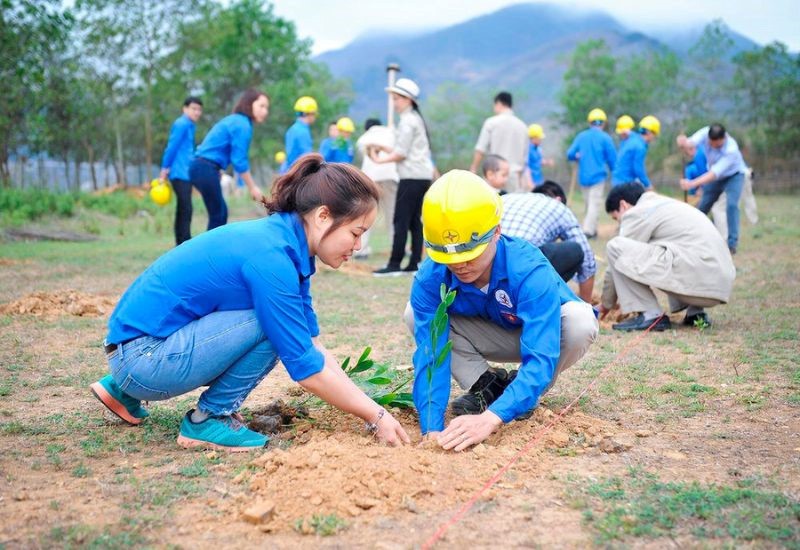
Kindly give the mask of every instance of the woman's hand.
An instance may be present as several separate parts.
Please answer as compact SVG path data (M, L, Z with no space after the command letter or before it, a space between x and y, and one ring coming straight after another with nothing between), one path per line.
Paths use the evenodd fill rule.
M410 443L411 441L408 435L400 423L387 411L377 422L377 431L375 434L379 441L391 446L396 446Z
M254 186L249 188L250 195L254 202L262 202L263 198L263 194L260 189L256 186Z

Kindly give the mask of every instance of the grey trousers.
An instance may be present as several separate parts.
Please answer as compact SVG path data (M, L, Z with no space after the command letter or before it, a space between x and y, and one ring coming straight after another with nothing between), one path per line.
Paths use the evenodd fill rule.
M603 204L605 193L605 181L595 185L589 186L580 186L581 191L585 202L585 214L582 226L583 232L588 235L596 235L598 230L598 221L600 213L603 208Z
M607 253L608 269L605 276L612 278L614 290L622 313L643 312L661 309L657 297L649 284L632 279L614 268L615 263L622 256L626 254L642 254L641 249L654 246L646 243L623 237L617 237L609 242L606 249ZM692 306L701 308L717 306L723 302L712 298L698 297L664 291L667 295L671 312L677 312Z
M450 315L450 338L452 342L451 363L451 374L462 389L469 389L489 367L489 361L506 363L521 362L520 340L523 329L508 330L496 324L478 317L469 317ZM570 367L583 357L597 337L599 327L598 322L590 305L584 302L568 302L561 306L561 350L555 374L548 388L552 386L560 372ZM404 320L412 336L414 331L414 322L413 311L409 302L404 313Z

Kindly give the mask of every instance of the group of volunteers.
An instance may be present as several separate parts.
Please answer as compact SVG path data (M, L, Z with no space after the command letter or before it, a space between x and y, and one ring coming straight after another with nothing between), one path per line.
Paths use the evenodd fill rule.
M270 438L248 428L239 411L244 401L280 360L293 380L326 402L365 421L365 428L389 446L411 442L401 424L353 383L323 343L310 288L317 261L335 269L359 254L369 253L368 234L380 212L388 223L392 246L388 264L374 273L379 276L415 272L406 309L398 312L415 340L413 395L422 434L448 450L461 451L486 439L503 424L527 417L563 371L581 360L597 337L600 319L615 307L633 316L612 326L616 330L666 330L671 324L653 290L666 292L671 313L685 311L683 324L704 327L711 323L704 309L729 301L736 272L731 257L738 235L738 202L746 169L735 141L717 123L676 141L686 154L705 154L706 166L680 180L680 187L704 189L699 208L655 193L643 166L648 144L661 133L660 121L652 116L643 117L637 130L630 116L618 119L619 152L603 129L608 118L600 108L591 110L588 129L578 134L566 157L579 163L578 178L588 206L583 226L569 208L563 187L542 177L544 130L539 124L527 126L512 113L512 95L503 91L495 97L495 114L481 127L470 170L453 170L438 177L432 158L429 131L418 106L420 87L403 77L387 88L399 119L394 129L371 118L353 146L354 122L345 116L328 126L328 137L315 153L311 128L319 112L315 99L304 95L295 104L296 121L285 133L285 151L274 159L282 166L268 196L262 195L249 173L248 150L254 125L265 122L270 96L256 89L244 92L230 115L217 122L194 150L194 127L203 109L199 98L187 98L182 116L174 123L164 156L162 178L169 177L177 194L176 246L156 260L126 290L110 318L104 346L110 373L91 385L92 393L111 411L130 425L140 425L149 414L143 402L165 400L205 386L195 408L185 413L177 438L180 446L242 451L265 447ZM230 164L248 187L252 198L265 206L266 217L227 225L227 212L219 184L220 175ZM612 183L604 208L620 226L606 246L607 266L599 306L591 306L597 262L588 240L596 234L596 215L604 195L609 167ZM191 239L189 232L192 187L199 189L209 213L209 231ZM724 241L706 215L720 195L727 194L728 243ZM451 402L451 378L465 391ZM492 366L490 362L520 364L514 371ZM361 170L352 165L355 151L364 156ZM411 246L408 262L402 267L409 233ZM575 278L577 295L566 283Z

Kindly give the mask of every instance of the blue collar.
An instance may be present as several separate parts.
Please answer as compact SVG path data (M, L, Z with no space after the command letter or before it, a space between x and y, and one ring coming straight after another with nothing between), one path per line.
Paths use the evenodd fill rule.
M298 213L278 213L277 215L281 217L284 222L291 228L298 242L298 253L300 264L300 273L304 278L308 278L315 273L315 262L309 253L307 239L303 222Z

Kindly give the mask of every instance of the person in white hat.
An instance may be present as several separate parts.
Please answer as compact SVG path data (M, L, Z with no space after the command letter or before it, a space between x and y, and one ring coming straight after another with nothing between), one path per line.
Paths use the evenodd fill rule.
M405 78L399 78L394 85L385 89L391 94L395 110L399 115L399 120L394 147L376 146L371 148L370 157L373 162L380 164L396 162L399 179L393 221L394 233L390 258L386 266L373 272L374 276L394 276L416 272L422 255L423 241L421 214L422 200L432 181L434 168L431 158L430 140L425 122L420 113L417 102L420 92L419 86L412 80ZM402 269L400 264L405 254L405 247L409 231L411 232L411 256L407 266ZM377 155L381 150L389 154Z

